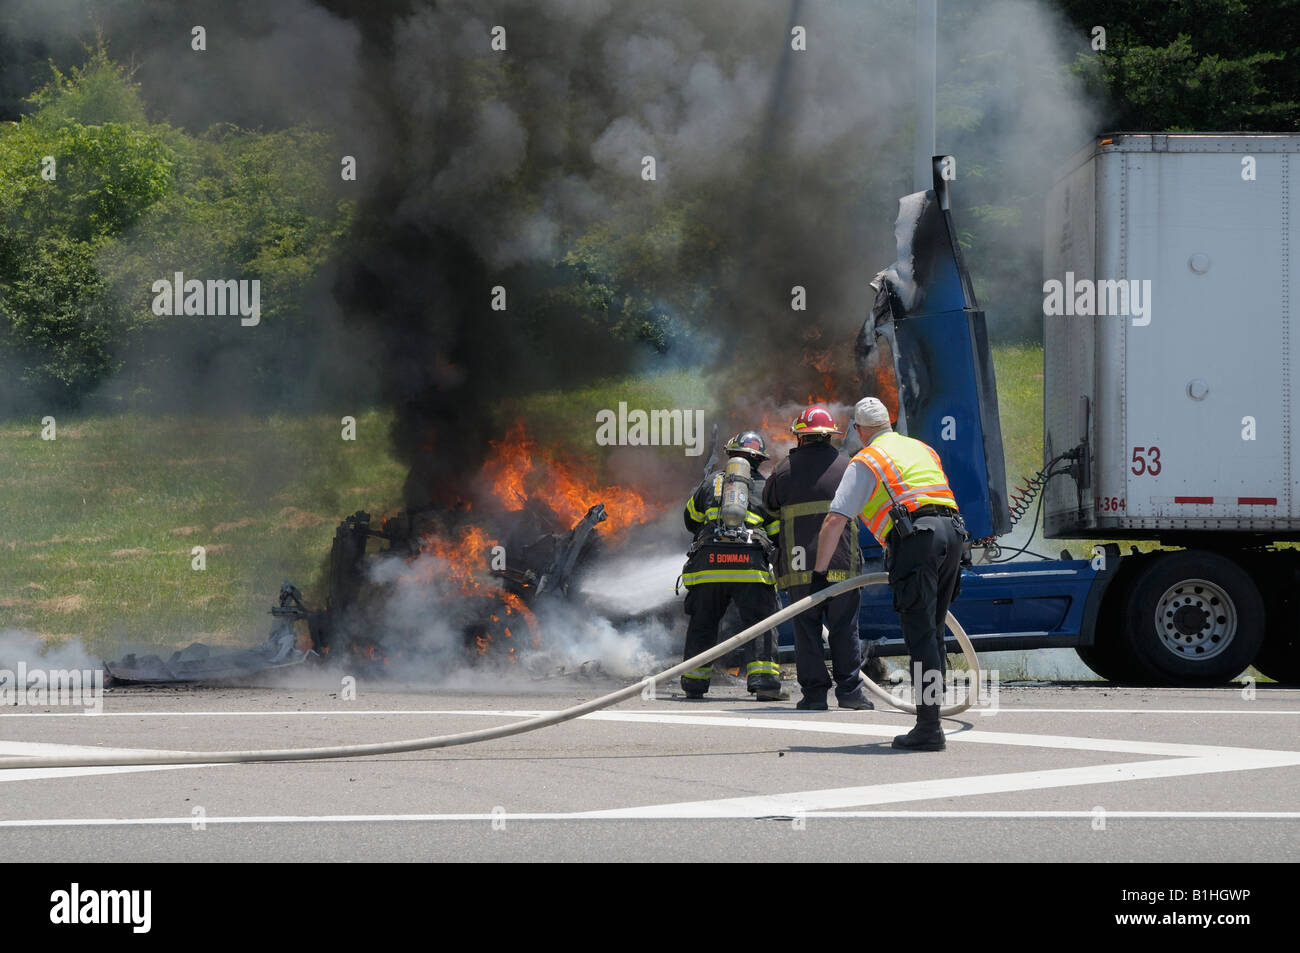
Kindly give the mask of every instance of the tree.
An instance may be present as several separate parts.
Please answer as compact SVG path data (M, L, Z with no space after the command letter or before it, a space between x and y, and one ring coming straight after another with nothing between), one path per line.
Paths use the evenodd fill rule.
M252 374L241 393L283 370L284 354L313 329L308 300L350 226L352 208L331 190L337 157L326 134L300 125L264 133L222 125L195 136L164 123L150 123L136 84L100 47L82 67L60 72L27 100L33 110L19 122L0 126L0 357L17 368L23 386L42 403L75 404L119 369L135 373L142 384L169 364L193 371L209 352L237 346ZM200 279L257 279L261 285L263 333L236 337L240 322L157 315L152 311L153 283L178 271Z
M146 124L128 78L101 52L67 78L56 70L52 82L32 98L35 114L0 131L0 348L22 367L21 379L40 400L68 403L114 369L113 347L130 321L120 304L107 295L96 261L99 252L174 186L175 157L164 130Z
M1247 131L1280 132L1300 130L1300 78L1294 64L1300 39L1300 6L1295 0L1153 0L1139 4L1117 0L1062 0L1063 11L1080 30L1090 33L1094 25L1105 28L1105 48L1080 55L1074 67L1096 95L1108 101L1104 125L1106 129L1144 131Z

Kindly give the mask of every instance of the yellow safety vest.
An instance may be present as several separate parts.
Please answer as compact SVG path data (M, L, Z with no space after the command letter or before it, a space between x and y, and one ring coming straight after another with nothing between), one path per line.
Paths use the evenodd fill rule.
M936 451L923 442L890 431L879 436L852 458L866 466L878 477L876 487L860 514L860 519L883 545L892 527L889 511L891 504L890 495L910 512L931 504L956 508L956 502Z

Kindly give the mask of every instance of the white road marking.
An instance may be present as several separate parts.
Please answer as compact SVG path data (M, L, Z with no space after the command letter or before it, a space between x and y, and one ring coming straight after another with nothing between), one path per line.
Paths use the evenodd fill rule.
M948 742L1019 746L1177 757L1215 756L1242 753L1300 756L1299 752L1175 743L1001 732L978 729L947 732ZM785 719L767 716L681 715L658 712L644 713L607 710L584 715L581 720L598 720L643 723L679 724L725 727L742 727L866 736L894 737L899 731L898 725L883 725L854 721L833 722L799 717Z
M493 822L603 820L626 820L606 813L496 813L395 814L295 816L291 815L204 817L203 823L211 826L381 823L404 822ZM1098 815L1093 811L918 811L830 811L805 814L808 819L989 820L1014 819L1039 820L1090 820ZM0 820L0 828L175 826L194 827L194 816L134 818L71 818ZM1245 820L1300 820L1300 812L1215 812L1105 811L1105 819L1234 821ZM759 819L787 819L789 814L762 815ZM662 819L684 819L665 815Z
M519 817L562 819L624 819L751 818L839 811L862 806L1226 772L1300 766L1300 752L1221 746L1002 732L981 729L950 732L947 739L958 744L975 743L1157 756L1158 760L954 778L945 778L768 795L759 795L549 815L513 815ZM736 714L689 715L658 711L624 711L615 709L591 713L581 720L667 725L741 728L890 738L899 726L856 721L835 721L804 717L785 718ZM98 753L103 748L0 741L0 754ZM0 777L13 780L151 769L128 767L71 769L15 770L0 772ZM178 821L170 819L40 820L0 822L0 826L66 826L71 823L98 825L113 823L193 823L193 818ZM529 717L539 712L461 710L410 714L488 717ZM339 816L291 820L260 818L204 819L220 823L311 823L342 822ZM470 819L481 815L357 815L360 820L379 820L403 817L426 819ZM244 713L278 717L283 712Z
M654 805L592 812L597 816L624 818L686 818L757 817L832 810L875 804L896 803L1075 786L1300 765L1300 752L1284 757L1269 752L1270 757L1216 756L1165 759L1114 765L1099 765L1014 773L890 783L876 785Z
M0 771L0 781L34 780L83 776L165 770L186 767L200 767L205 765L152 765L148 766L113 766L27 769L19 768ZM0 741L0 755L10 756L49 757L112 753L119 754L151 754L155 752L144 749L134 749L11 741Z

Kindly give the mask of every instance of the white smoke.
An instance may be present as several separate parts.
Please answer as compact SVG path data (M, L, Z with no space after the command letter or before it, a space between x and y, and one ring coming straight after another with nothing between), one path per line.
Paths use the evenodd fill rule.
M638 615L660 609L681 599L674 591L685 560L684 552L671 551L663 554L618 556L604 560L583 577L580 583L580 593L595 610L611 615Z
M681 555L644 559L620 556L605 562L567 599L539 595L529 607L536 620L514 622L512 637L518 642L512 659L494 644L492 651L478 657L467 632L505 609L486 587L468 596L452 579L449 565L436 554L424 553L409 561L395 556L373 560L367 570L374 597L361 597L348 625L349 636L374 640L389 654L400 652L392 674L405 680L461 691L527 690L531 681L573 675L626 679L646 677L679 660L684 635L675 624L664 624L664 616L676 620L681 610L673 606L673 585L682 563ZM668 606L668 612L651 617L647 613Z
M53 645L47 644L44 639L36 634L20 630L2 630L0 634L0 670L17 671L19 663L25 664L27 670L102 670L102 662L88 652L80 639L73 639Z

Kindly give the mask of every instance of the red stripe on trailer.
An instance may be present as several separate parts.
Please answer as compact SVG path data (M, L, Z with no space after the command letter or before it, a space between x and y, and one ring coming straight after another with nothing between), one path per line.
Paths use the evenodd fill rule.
M1239 505L1277 505L1277 498L1271 497L1239 497L1237 501Z
M1174 504L1211 504L1215 501L1213 497L1181 497L1178 496L1174 497Z

